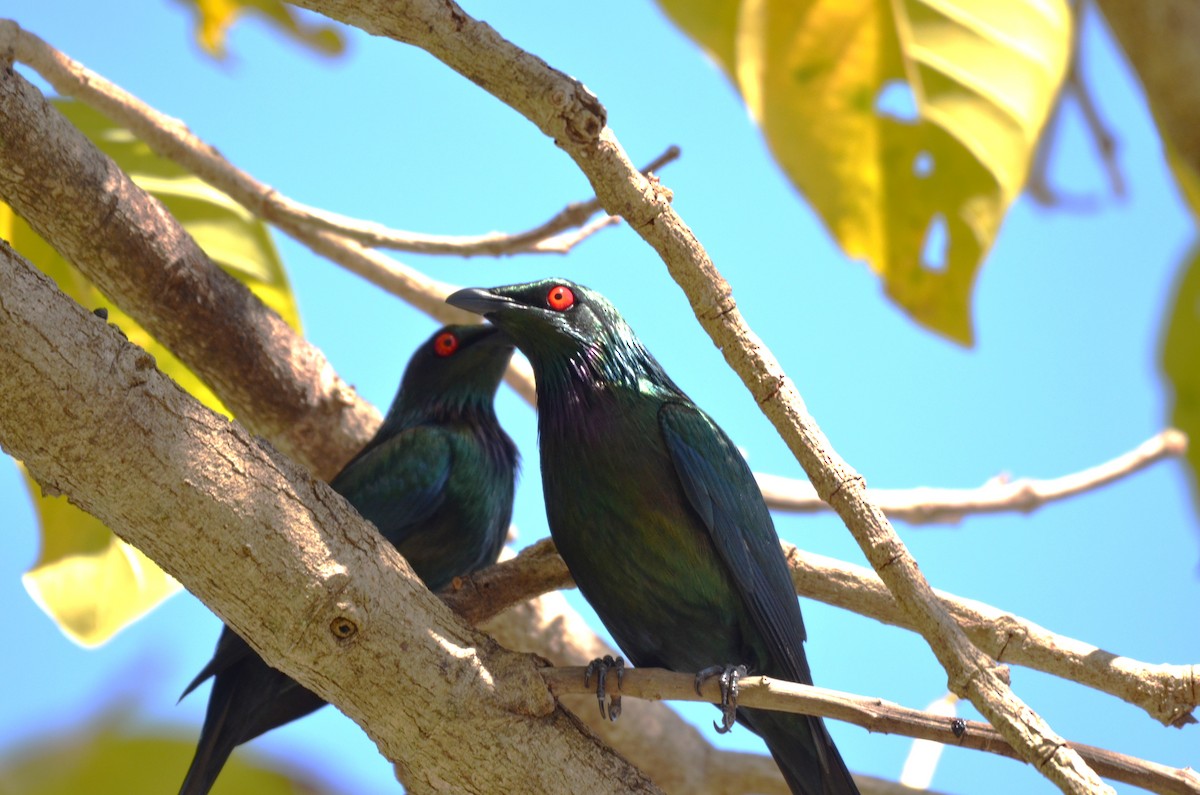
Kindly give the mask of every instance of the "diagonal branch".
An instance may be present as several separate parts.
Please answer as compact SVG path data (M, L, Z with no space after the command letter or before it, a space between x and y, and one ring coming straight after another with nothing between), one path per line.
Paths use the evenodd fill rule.
M1066 793L1112 792L1048 724L1015 696L995 662L973 646L940 602L882 512L865 498L863 479L835 453L781 367L737 311L731 290L692 232L670 205L665 189L647 180L633 166L606 122L606 112L598 99L581 84L501 37L493 28L473 18L451 0L414 0L400 4L378 0L300 0L298 4L368 31L420 47L517 110L566 151L587 176L603 205L613 214L620 214L657 252L688 297L697 318L793 451L821 496L833 505L874 567L916 625L947 672L951 691L970 700L1021 754Z
M280 449L324 478L331 477L367 440L379 421L379 414L336 374L324 355L257 299L246 287L214 265L180 224L44 99L38 90L11 68L0 67L0 195L37 233L200 376L251 431L272 440ZM0 22L0 40L12 24Z
M831 718L860 726L873 733L894 734L988 752L1016 759L1020 758L1010 745L989 724L973 721L949 719L945 716L905 707L879 698L863 696L758 676L742 678L739 682L738 702L741 706L784 711ZM1180 769L1104 749L1078 743L1070 743L1101 776L1159 793L1177 793L1181 795L1200 795L1200 774L1190 768ZM700 693L695 692L695 675L651 668L626 668L621 681L611 681L606 688L610 696L628 696L641 699L720 703L721 697L716 681L707 682ZM578 694L595 695L595 685L584 685L585 666L566 668L544 668L540 673L555 695Z

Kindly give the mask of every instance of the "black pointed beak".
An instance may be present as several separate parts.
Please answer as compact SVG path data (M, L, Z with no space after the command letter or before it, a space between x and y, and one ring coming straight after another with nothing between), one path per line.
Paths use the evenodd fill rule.
M467 311L486 316L516 305L514 301L506 297L500 296L480 288L466 288L452 294L445 299L448 304Z

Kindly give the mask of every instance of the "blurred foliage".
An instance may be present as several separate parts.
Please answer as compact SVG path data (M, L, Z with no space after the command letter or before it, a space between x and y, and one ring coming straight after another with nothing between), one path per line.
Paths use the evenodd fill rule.
M345 37L335 24L306 23L304 12L281 0L175 0L192 11L195 22L195 36L202 49L214 58L223 59L227 56L226 41L229 30L236 21L248 14L256 15L290 39L321 55L332 57L342 55L346 48Z
M24 746L13 749L0 762L0 795L157 795L177 791L195 750L195 738L173 737L170 727L140 727L135 731L126 727L127 722L120 714L112 713L67 734L29 739ZM211 795L334 795L335 791L307 776L245 751L241 751L228 759Z
M1168 317L1161 352L1161 365L1171 394L1170 421L1172 425L1186 433L1190 439L1186 456L1192 475L1193 496L1200 509L1200 388L1200 240L1193 245L1189 255L1181 265L1173 307Z
M759 0L753 3L736 0L658 0L670 18L712 56L738 88L781 167L849 256L865 260L883 279L886 293L918 322L960 343L972 343L971 293L978 268L993 243L1007 209L1022 187L1065 74L1072 38L1071 14L1062 0L981 3L970 0Z
M27 478L40 522L42 541L38 560L22 581L30 594L72 640L86 646L100 645L180 588L178 584L142 554L111 533L99 521L57 496L47 497ZM299 329L299 316L284 269L266 227L240 205L174 163L157 156L145 144L95 110L74 101L60 100L54 104L143 188L158 199L221 267L241 281L293 326ZM202 381L130 317L119 309L6 206L0 203L0 236L10 241L15 249L53 278L60 288L85 308L107 307L109 319L133 342L153 354L160 369L207 406L227 415L227 410Z

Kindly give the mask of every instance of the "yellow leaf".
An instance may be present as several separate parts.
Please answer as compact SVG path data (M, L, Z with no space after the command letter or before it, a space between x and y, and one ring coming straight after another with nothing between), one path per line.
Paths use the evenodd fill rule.
M45 498L33 481L27 481L40 521L42 545L38 560L22 580L33 599L71 639L85 646L100 645L180 588L176 582L136 550L117 538L100 522L59 497ZM236 277L293 326L299 328L299 316L283 266L266 227L226 195L212 188L173 162L157 157L145 144L86 105L58 100L55 105L142 187L157 197L219 265ZM160 369L205 405L228 416L228 412L208 387L150 334L116 306L5 205L0 202L0 233L23 255L55 280L60 288L87 309L107 308L108 318L133 342L152 354Z
M182 586L140 552L117 537L98 520L71 505L65 497L33 496L44 529L40 554L32 569L22 576L22 582L34 602L53 618L68 637L85 647L95 647L107 641L117 629L135 621ZM38 495L40 488L26 473L26 483L32 495Z
M176 0L192 10L195 17L197 43L210 55L221 60L227 54L225 44L229 29L244 13L253 12L290 38L322 55L337 56L345 52L345 40L336 26L328 24L307 24L298 9L280 0Z
M777 161L849 256L865 260L883 279L886 292L919 322L962 343L972 342L970 298L975 276L1027 174L1038 137L1054 103L1066 69L1072 28L1063 0L1013 0L1005 3L965 0L749 0L687 4L680 0L659 0L665 11L731 74ZM909 97L912 111L893 107L894 97Z

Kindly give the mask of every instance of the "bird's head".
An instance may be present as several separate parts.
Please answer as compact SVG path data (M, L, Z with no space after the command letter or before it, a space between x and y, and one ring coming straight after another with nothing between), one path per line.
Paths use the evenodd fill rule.
M624 383L636 385L647 379L669 383L660 366L646 350L617 310L604 296L586 287L561 278L552 278L533 282L485 289L471 288L461 290L446 298L451 305L482 315L505 331L531 362L540 380L549 374L607 384Z
M418 347L407 365L396 400L388 417L448 413L490 407L513 352L513 342L502 330L490 324L444 326Z

